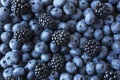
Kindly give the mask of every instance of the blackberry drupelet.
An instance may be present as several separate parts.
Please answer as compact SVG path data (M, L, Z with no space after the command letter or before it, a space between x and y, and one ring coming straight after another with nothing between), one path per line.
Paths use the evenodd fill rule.
M52 42L56 44L57 46L61 46L66 45L69 41L70 35L68 31L64 30L57 30L57 32L56 30L52 36Z
M50 64L51 68L55 71L59 71L60 72L64 70L65 66L65 58L62 56L58 54L57 54L53 55L53 56L50 62Z
M25 14L29 12L30 8L30 4L29 4L28 0L13 0L11 3L11 10L14 14L19 15Z
M108 71L110 70L106 71L104 75L103 80L118 80L118 76L117 72L113 71Z
M51 71L47 64L43 63L38 63L35 67L34 72L36 77L41 79L45 78L49 76Z
M54 19L48 14L46 13L42 13L40 16L38 22L39 20L39 25L44 28L46 28L55 29L56 27L56 23Z
M106 4L100 2L96 4L94 11L96 15L100 18L105 19L107 16L108 15L110 14L110 11Z
M100 43L98 41L94 40L88 40L88 41L84 43L84 52L88 53L90 56L96 56L99 52L101 48Z
M33 31L30 29L23 27L25 28L22 28L14 33L14 37L12 37L16 39L20 42L23 43L28 42L32 39L33 35Z

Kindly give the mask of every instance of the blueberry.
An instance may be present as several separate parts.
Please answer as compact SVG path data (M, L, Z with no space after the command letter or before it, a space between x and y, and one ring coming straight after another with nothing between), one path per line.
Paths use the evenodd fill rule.
M117 10L120 11L120 0L117 4Z
M86 67L84 65L81 69L80 67L79 73L82 74L86 74Z
M7 68L3 71L3 76L6 80L8 77L12 77L14 75L12 74L14 69L11 67Z
M86 64L88 62L91 61L92 57L87 54L88 53L83 53L81 56L81 57Z
M33 14L32 13L29 13L22 15L22 19L26 21L30 21L33 17Z
M36 59L40 58L41 54L42 53L36 52L34 49L31 53L31 56Z
M75 6L78 6L78 0L67 0L68 2L72 2Z
M13 35L11 32L4 32L1 34L1 38L2 42L6 43L10 43L8 42L12 39Z
M68 27L67 23L63 22L60 22L58 25L58 29L63 29L68 31L69 29L69 25Z
M43 42L47 42L50 41L51 37L53 33L53 31L48 29L46 29L42 32L40 37Z
M20 16L18 16L13 13L12 14L11 12L10 17L12 21L10 22L15 23L19 23L21 20Z
M30 54L28 53L24 53L22 56L22 60L25 64L26 63L32 58Z
M14 23L12 30L14 33L25 26L21 25L23 24L17 23L15 25Z
M82 17L82 10L81 9L77 9L75 13L72 15L71 14L71 19L76 20L80 20Z
M74 14L75 10L75 5L71 2L67 2L63 7L63 12L64 10L65 14L70 15Z
M65 54L64 56L66 61L71 61L72 60L72 56L69 54Z
M119 71L120 70L120 66L119 62L120 64L120 59L113 59L111 63L111 66L115 69Z
M86 80L86 77L84 75L80 74L77 74L75 75L73 80Z
M45 53L47 54L42 54L41 57L41 61L45 62L49 62L51 58L51 54L49 53Z
M38 24L38 21L35 19L31 19L29 22L29 24L30 26Z
M95 39L100 40L104 37L103 33L101 29L96 29L94 33L94 35Z
M8 65L5 59L5 57L1 58L0 62L0 66L3 68L9 67L8 66Z
M80 45L79 43L80 47L81 48L83 49L84 47L84 43L88 41L89 40L85 37L81 37L83 38L80 38Z
M43 3L47 5L51 4L52 2L52 0L42 0L42 4Z
M86 9L88 6L88 1L86 0L79 0L79 8L82 9Z
M88 14L93 14L93 12L91 8L87 8L83 11L83 15L86 16Z
M7 19L9 15L9 9L5 7L1 7L0 10L1 14L0 12L0 22L4 22L6 19L7 21Z
M82 54L82 50L79 48L72 48L70 51L70 53L73 57L78 56L80 56Z
M115 41L120 41L120 34L115 34L113 37Z
M30 71L34 69L37 63L37 61L33 59L31 60L29 60L27 64L26 63L25 68L29 70Z
M76 21L74 20L71 20L67 21L67 24L69 28L69 32L71 33L74 33L76 30L75 25L76 27Z
M105 20L105 22L104 20L105 24L109 24L113 23L114 19L115 18L111 15L108 15Z
M103 61L100 61L95 65L96 71L98 74L103 74L108 68L108 67L107 63Z
M111 47L113 48L111 49L115 52L114 53L120 54L120 41L114 41Z
M85 32L87 29L87 24L84 19L80 20L76 25L76 30L81 33Z
M66 2L66 0L53 0L53 5L56 7L62 7Z
M95 8L95 5L101 2L99 0L95 0L91 2L91 7L94 11Z
M102 40L102 44L108 46L110 46L113 42L113 38L110 36L104 36Z
M118 22L113 22L111 25L111 29L114 34L120 33L120 23Z
M102 28L104 23L105 22L101 19L96 19L92 26L97 29Z
M88 38L92 38L94 34L94 27L93 29L90 25L90 28L89 26L87 30L84 34L83 33L84 37Z
M119 13L116 17L116 21L120 22L120 15ZM120 2L119 3L120 5Z
M78 56L73 58L73 61L79 69L80 68L83 66L83 60L79 57Z
M100 78L96 75L95 75L91 77L90 80L100 80Z
M48 50L48 45L45 43L41 41L42 42L40 42L36 44L35 43L35 48L34 48L36 52L41 53L46 53Z
M19 50L21 48L22 44L15 39L11 39L9 43L9 47L14 50Z
M60 8L53 8L50 13L51 13L51 17L52 15L53 17L58 19L62 17L63 13L62 9Z
M25 74L25 70L24 67L18 67L14 69L13 74L15 76L21 76Z
M29 51L33 50L34 46L32 42L28 42L30 43L24 43L22 46L22 50L20 51L25 52L31 52Z
M62 46L60 50L60 51L62 54L66 54L69 53L70 48L66 46Z
M51 71L51 73L49 77L49 78L53 78L51 79L49 80L55 80L59 78L59 72L55 71Z
M85 22L89 25L93 24L95 21L95 14L91 12L92 13L88 13L85 17Z
M107 1L111 4L117 4L119 0L109 0Z
M108 25L104 25L103 27L103 31L104 35L109 36L107 35L111 35L112 32L110 26Z
M41 11L42 11L43 8L43 4L41 0L30 0L31 8L31 9L33 13L37 13Z
M1 2L2 6L6 7L10 7L11 1L13 0L1 0Z
M99 54L99 57L103 59L104 58L107 56L109 50L108 49L106 46L101 46L101 50Z
M94 75L95 73L95 63L91 62L88 62L86 65L86 71L88 75Z
M72 80L73 78L74 77L70 74L66 72L60 74L60 79L58 80Z
M8 32L12 32L12 25L13 27L12 23L9 23L4 25L4 29L7 33L8 30Z
M35 78L34 71L30 71L30 73L29 71L26 77L28 80L33 80Z
M0 46L0 52L5 55L8 51L10 51L9 45L5 44L6 43L2 43Z
M79 44L79 40L77 36L75 35L71 35L70 38L70 42L68 44L69 47L72 48L76 48Z
M117 59L118 57L119 56L112 51L110 52L109 53L106 59L107 59L108 62L110 62L114 59Z
M59 47L55 44L52 42L50 44L50 48L51 52L56 53L59 49Z

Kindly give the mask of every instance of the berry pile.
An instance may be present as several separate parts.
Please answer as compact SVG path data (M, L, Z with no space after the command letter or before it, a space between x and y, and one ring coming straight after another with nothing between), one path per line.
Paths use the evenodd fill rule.
M120 80L120 0L0 0L0 80Z

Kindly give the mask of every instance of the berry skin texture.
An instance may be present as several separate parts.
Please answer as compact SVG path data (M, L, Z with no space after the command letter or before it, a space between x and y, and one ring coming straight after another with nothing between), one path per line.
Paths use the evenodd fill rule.
M55 21L49 14L45 13L41 13L41 15L39 17L38 21L40 26L44 28L56 29L54 28L56 28L56 24Z
M69 37L70 35L68 31L64 30L58 30L54 32L52 36L52 42L56 44L57 46L61 46L66 45L69 41Z
M84 52L88 53L90 56L94 56L98 55L99 52L101 47L99 42L95 40L90 40L84 43Z
M44 63L38 63L35 67L34 72L36 77L40 79L42 79L48 77L50 74L50 70L48 66Z
M103 78L103 80L118 80L118 76L117 72L108 70L108 71L105 72Z
M57 54L53 55L53 56L50 62L50 67L55 71L56 71L60 72L64 70L65 66L65 58L62 56L58 54Z
M59 80L73 80L73 76L69 73L65 72L66 73L61 73L60 78Z
M96 15L100 18L105 19L107 15L111 14L110 13L109 9L106 4L102 3L97 3L95 8L94 11Z
M24 27L24 28L19 29L19 30L14 33L14 37L13 38L22 43L28 42L32 39L33 35L33 31L30 29Z
M27 0L13 0L11 3L12 7L11 5L11 10L14 14L18 15L22 15L27 13L27 11L28 13L30 9L30 5Z

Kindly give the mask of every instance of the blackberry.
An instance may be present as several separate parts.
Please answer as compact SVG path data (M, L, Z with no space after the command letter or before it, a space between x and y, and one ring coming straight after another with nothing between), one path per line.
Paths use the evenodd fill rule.
M15 77L10 77L12 78L8 77L8 78L4 80L17 80L17 78Z
M11 5L11 10L14 14L18 15L27 14L25 13L29 12L30 8L30 4L29 4L28 0L12 0Z
M101 3L97 3L94 10L95 14L100 18L105 19L107 16L108 15L110 14L110 11L106 4L99 2Z
M55 29L56 25L55 21L50 15L46 13L42 13L40 16L38 22L39 20L39 25L44 28L46 28Z
M88 40L88 41L84 43L84 52L86 52L91 56L96 56L100 50L101 46L100 48L100 43L98 41L94 40Z
M55 71L59 71L59 72L63 71L63 70L65 67L65 60L63 56L56 54L54 55L53 56L50 62L50 64L51 68Z
M49 76L51 71L49 67L47 67L49 66L44 63L38 63L35 67L34 72L36 77L41 79L45 78Z
M16 39L20 42L23 43L28 42L32 39L33 35L33 31L30 29L24 27L24 28L19 29L19 30L14 33L14 37L12 37Z
M69 41L70 35L68 31L64 30L57 30L57 32L56 30L52 36L52 42L59 46L61 46L66 45Z
M117 72L113 71L108 71L110 70L106 71L104 75L103 80L118 80L118 76Z

